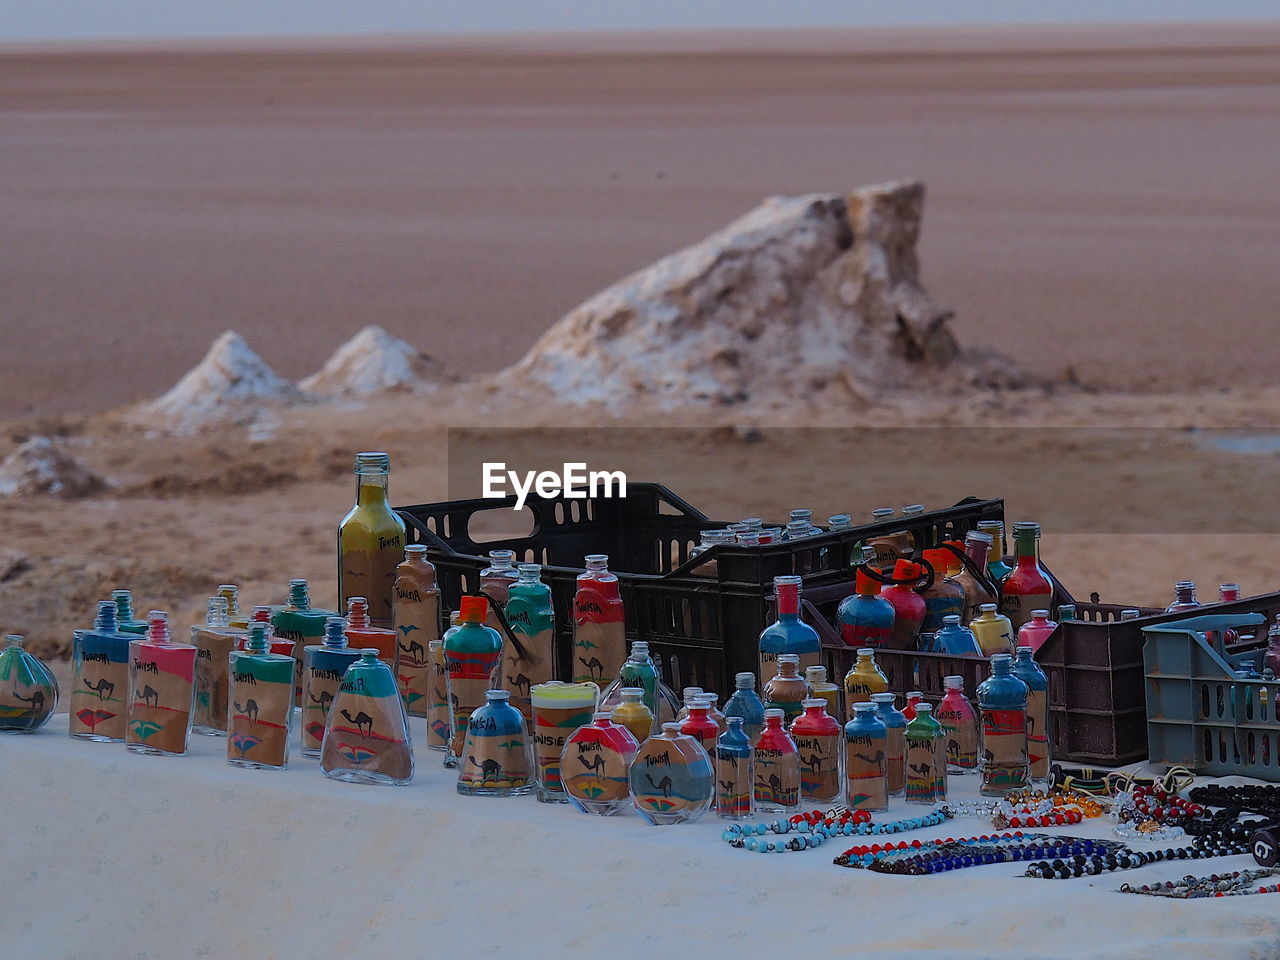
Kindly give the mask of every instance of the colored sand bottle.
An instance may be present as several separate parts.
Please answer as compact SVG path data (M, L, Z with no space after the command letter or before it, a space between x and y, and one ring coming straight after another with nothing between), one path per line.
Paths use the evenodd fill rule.
M987 570L988 576L998 586L1015 569L1003 559L1006 555L1006 545L1004 533L1004 523L1000 520L980 521L977 525L977 530L989 534L992 538L992 545L989 555Z
M894 583L883 586L880 595L894 607L894 619L891 634L890 645L898 649L913 649L927 610L925 599L915 589L921 578L921 567L912 561L903 559L896 562L893 574Z
M972 630L962 625L960 616L952 614L945 617L941 628L936 634L934 640L934 651L958 656L982 657L984 654Z
M945 801L947 797L946 736L942 726L933 718L931 705L923 703L917 706L915 718L908 724L905 734L907 747L906 778L906 802L931 805Z
M574 604L575 617L573 654L575 682L593 681L603 690L618 675L627 655L624 610L617 576L608 571L608 556L601 554L586 556L586 570L578 576Z
M962 774L977 771L980 738L978 714L964 693L963 676L949 676L944 678L945 693L934 712L934 719L941 724L946 736L945 753L948 772Z
M594 682L566 683L559 681L551 681L536 686L530 691L534 717L534 744L537 762L537 797L540 802L566 802L568 798L563 789L560 760L565 744L574 731L590 722L596 711L600 690Z
M719 730L716 723L710 716L708 703L700 695L689 704L689 714L680 724L681 733L694 738L711 756L714 751L716 742L719 736Z
M305 646L302 674L302 701L301 738L302 756L319 758L322 749L324 734L328 724L330 708L336 698L345 670L360 657L361 650L350 648L346 634L346 621L340 617L330 617L326 622L326 631L323 643Z
M659 680L656 667L650 655L648 642L637 641L632 644L628 659L623 663L618 678L607 687L601 697L601 709L610 709L619 698L616 694L623 688L641 688L644 702L656 718L659 707Z
M1018 646L1012 666L1014 675L1023 681L1028 687L1026 724L1028 759L1032 781L1044 782L1048 780L1050 764L1050 714L1047 696L1049 680L1034 658L1034 651L1028 646Z
M485 624L502 633L501 624L497 617L497 610L505 611L511 587L519 578L514 551L509 549L496 549L488 551L489 565L480 571L480 592L485 594L489 601L489 613Z
M792 722L789 732L796 745L800 760L801 796L803 800L823 804L833 803L840 798L843 786L840 765L843 748L842 725L827 712L827 700L812 697L803 702L804 712Z
M72 688L69 711L70 736L93 741L124 741L126 728L125 720L129 662L129 644L136 636L116 630L117 607L113 601L100 601L93 629L76 632L73 650Z
M799 673L799 657L793 653L778 654L776 662L777 674L765 684L763 697L766 718L769 709L779 709L784 713L787 724L803 711L803 702L809 695L808 683Z
M1175 584L1175 600L1166 608L1165 613L1179 612L1197 608L1201 605L1196 596L1196 585L1194 581L1180 581Z
M1002 653L1010 654L1016 645L1011 624L1008 618L998 613L995 603L984 603L979 606L979 614L970 622L969 627L975 636L984 655L988 657Z
M922 691L909 691L904 695L905 703L903 710L901 711L908 722L914 718L916 706L925 699Z
M472 712L468 720L458 771L457 792L464 795L487 796L515 796L533 792L536 781L533 752L523 715L509 704L510 691L492 689L487 691L485 704Z
M452 712L452 735L445 761L446 766L455 766L461 757L469 719L472 713L486 703L486 691L495 687L500 666L503 643L500 634L485 623L488 612L488 601L485 597L465 596L461 598L458 631L450 630L445 636L444 651L448 695Z
M977 689L978 706L983 735L979 766L982 781L980 791L985 796L1001 797L1012 791L1027 788L1030 779L1026 723L1028 686L1012 672L1012 656L1000 653L990 659L991 674Z
M148 621L135 619L133 612L133 600L131 591L124 589L112 590L112 598L117 605L116 629L122 632L138 635L145 634L148 628Z
M728 720L737 717L743 721L743 730L749 741L754 745L764 727L764 704L756 691L756 676L750 672L740 672L735 675L735 690L725 705L724 712Z
M678 725L673 722L663 724L661 730L641 745L629 770L629 783L632 802L642 817L652 825L665 825L695 821L705 814L714 801L714 772L711 759L705 750L692 738L680 733Z
M777 615L777 619L763 630L759 638L760 676L767 677L776 672L778 656L782 654L792 654L797 656L800 671L820 662L820 639L816 631L800 618L800 602L801 578L797 576L781 576L773 578Z
M380 660L395 670L398 654L398 632L394 629L372 626L368 611L368 602L366 598L357 596L347 598L347 625L346 634L349 645L358 649L376 649Z
M855 575L855 593L841 601L837 610L836 625L842 639L846 645L854 648L883 646L890 641L893 634L895 611L889 600L880 594L881 584L859 568Z
M427 734L427 745L433 750L446 751L452 736L453 716L448 692L447 671L444 654L444 645L450 635L458 629L460 620L460 611L450 611L449 626L439 642L433 642L430 647L433 671L433 683L431 689L431 702L428 713Z
M869 541L869 546L874 550L874 558L870 564L878 571L886 574L893 569L898 559L902 558L902 554L907 545L907 533L904 531L875 534ZM871 510L871 522L875 524L886 523L894 519L895 512L892 507L881 507Z
M714 693L704 692L701 699L707 704L709 718L716 723L718 730L717 737L722 734L727 730L727 717L718 707L719 699L719 695Z
M753 810L754 786L754 748L745 730L742 717L731 715L728 719L728 729L717 741L715 756L716 788L716 809L719 817L730 820L744 820L750 818Z
M379 659L377 649L360 650L360 657L346 669L331 707L322 746L320 766L326 778L347 782L387 785L407 784L413 778L414 764L410 742L407 717L391 668Z
M382 452L361 452L354 457L357 488L355 505L341 522L338 531L338 577L339 605L345 609L349 598L355 596L367 598L370 619L374 626L388 628L393 627L393 589L398 567L404 556L406 532L404 523L391 507L388 499L389 455Z
M626 727L615 723L607 712L599 711L594 714L590 723L580 727L566 741L561 757L562 784L571 804L581 812L605 817L617 813L629 803L629 768L639 749L639 744Z
M193 645L173 643L166 612L152 610L148 616L148 630L144 636L133 639L130 644L129 688L126 742L129 751L145 754L181 756L187 753L192 714L196 649Z
M950 615L963 616L964 608L964 588L955 580L947 577L947 572L955 556L947 549L932 549L923 551L923 559L933 567L933 583L921 592L926 609L920 629L927 632L937 632L943 627L945 617Z
M967 559L961 570L954 578L965 590L965 607L963 621L968 623L978 616L980 605L986 603L998 604L999 598L997 587L986 574L991 541L991 535L975 530L966 534L964 554ZM980 578L974 571L981 573Z
M228 727L229 675L230 654L238 647L247 632L231 628L228 614L229 604L226 598L220 595L209 599L205 622L191 627L191 641L197 651L195 666L195 694L192 727L193 732L204 735L225 736Z
M853 717L852 707L857 701L870 701L871 694L887 692L889 686L887 678L876 663L873 648L862 648L857 651L857 658L844 679L845 700L849 713L849 719Z
M440 590L437 585L435 567L427 558L427 547L421 544L410 544L405 547L404 560L398 565L393 586L393 619L398 645L396 665L397 682L409 716L428 717L430 690L434 671L430 656L430 644L441 636Z
M531 686L553 680L555 664L555 623L550 586L542 582L540 564L519 564L518 579L509 586L505 612L508 623L518 645L509 639L505 640L501 685L511 693L511 704L525 716L527 723L532 724Z
M55 710L58 699L58 685L52 673L41 660L23 649L23 635L11 634L5 637L4 646L0 650L0 733L19 734L33 733L48 722Z
M613 722L626 727L638 743L642 743L654 732L655 720L654 716L645 702L643 689L636 687L627 687L619 689L619 703L612 709L611 716Z
M908 721L905 715L894 707L895 695L890 692L871 694L871 700L876 706L876 715L885 724L887 732L886 745L886 776L889 796L901 796L905 789L905 731Z
M853 717L844 727L845 752L846 804L850 809L864 809L874 813L888 809L887 754L888 729L877 714L876 705L868 700L853 703Z
M699 699L704 692L701 687L694 686L684 687L682 693L682 706L675 719L677 723L681 723L688 717L690 706Z
M238 584L222 584L217 588L216 595L224 598L227 602L227 617L228 625L234 630L243 634L247 631L249 619L241 607Z
M823 665L809 666L805 671L805 679L808 684L811 697L823 699L826 703L826 711L834 718L840 718L844 716L842 705L842 688L828 679L827 668Z
M247 649L229 651L229 702L227 759L230 764L257 769L283 769L287 766L291 725L293 716L295 661L293 657L270 651L266 623L250 623Z
M801 781L801 762L796 744L785 728L783 710L768 707L765 712L765 726L754 748L754 797L757 810L769 813L794 814L799 808Z
M1016 565L1000 586L1001 595L1000 606L1001 613L1008 617L1015 631L1030 619L1034 609L1048 609L1054 588L1038 559L1038 542L1040 535L1040 524L1033 522L1021 521L1014 524Z
M1039 609L1031 611L1031 618L1017 630L1017 645L1031 647L1033 651L1037 651L1049 637L1057 627L1057 623L1049 619L1049 609Z
M329 617L342 616L339 612L311 607L308 580L300 578L289 580L288 600L284 606L270 609L270 620L273 639L293 641L294 646L292 653L296 660L301 661L304 646L309 643L320 643L325 635L325 624ZM271 647L274 652L284 652L280 645L273 642ZM262 608L256 606L253 619L258 619ZM301 689L300 685L296 692L300 706Z

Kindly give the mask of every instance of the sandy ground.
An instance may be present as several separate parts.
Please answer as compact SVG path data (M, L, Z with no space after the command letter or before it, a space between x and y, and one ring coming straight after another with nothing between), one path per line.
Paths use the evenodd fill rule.
M516 359L555 318L606 284L719 227L769 194L835 190L891 178L923 177L930 187L922 254L929 289L956 308L962 341L1001 348L1035 372L1055 377L1069 365L1084 379L1117 387L1247 384L1268 378L1280 359L1272 329L1280 203L1272 182L1280 141L1280 25L846 32L314 44L10 52L0 53L0 165L5 170L0 269L0 321L11 349L0 352L0 417L95 412L152 395L175 380L222 329L236 328L284 375L305 376L364 322L374 319L464 371L492 370Z

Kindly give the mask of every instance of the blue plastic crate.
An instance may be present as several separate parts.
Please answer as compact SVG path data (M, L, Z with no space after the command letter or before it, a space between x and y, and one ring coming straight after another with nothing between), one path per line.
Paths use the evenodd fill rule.
M1262 633L1255 628L1267 623L1264 615L1254 613L1200 616L1144 627L1144 661L1150 762L1154 764L1182 764L1202 775L1239 775L1280 782L1280 721L1277 717L1280 681L1237 677L1235 671L1249 658L1260 664L1264 649L1227 652L1228 630Z

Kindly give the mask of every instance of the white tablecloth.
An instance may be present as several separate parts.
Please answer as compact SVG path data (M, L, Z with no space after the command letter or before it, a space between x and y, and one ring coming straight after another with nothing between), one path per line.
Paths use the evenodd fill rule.
M532 798L461 797L435 751L419 749L416 779L406 787L359 786L327 781L314 761L297 757L286 772L245 771L224 763L224 740L195 736L189 757L157 758L131 755L120 745L72 741L62 714L36 735L0 737L0 859L7 877L0 903L0 956L8 960L179 960L189 958L598 957L837 957L857 952L882 959L927 953L950 958L1240 958L1280 956L1280 895L1175 902L1113 892L1121 885L1253 866L1251 857L1162 863L1142 869L1067 881L1023 879L1021 864L992 865L928 877L898 877L836 867L829 861L846 845L834 840L817 851L766 855L731 848L718 840L724 824L712 815L693 825L652 828L633 813L607 819L583 816L566 805L539 804ZM965 817L907 838L990 833L989 823ZM953 798L975 796L976 777L952 777ZM1068 830L1085 836L1110 836L1105 819ZM912 816L922 810L896 799L890 817Z

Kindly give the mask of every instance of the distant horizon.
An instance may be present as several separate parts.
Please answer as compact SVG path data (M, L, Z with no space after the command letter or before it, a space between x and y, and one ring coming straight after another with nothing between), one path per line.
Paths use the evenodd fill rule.
M841 0L797 0L783 10L769 0L654 0L642 9L622 0L599 0L587 7L549 0L526 0L515 6L496 0L475 0L464 7L445 9L424 6L416 0L370 0L356 9L338 0L279 0L267 6L244 0L226 0L212 7L198 0L134 0L126 5L102 5L94 0L50 0L45 4L0 9L0 43L116 42L149 41L451 37L526 35L751 31L866 28L990 28L1144 24L1156 25L1265 22L1277 20L1274 4L1260 0L1225 0L1209 9L1195 0L1084 0L1027 5L1019 0L988 0L967 16L942 0L900 0L893 4L864 4L852 10Z

